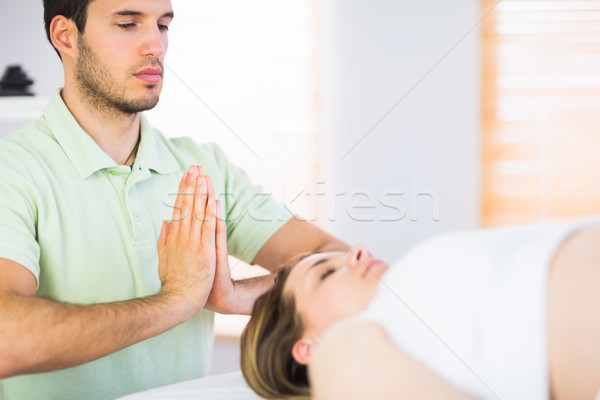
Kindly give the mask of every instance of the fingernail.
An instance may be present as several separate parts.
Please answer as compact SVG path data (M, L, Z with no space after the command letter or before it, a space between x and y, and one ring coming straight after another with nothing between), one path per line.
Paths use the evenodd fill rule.
M188 173L191 174L192 174L194 170L194 166L192 165L191 165L188 170Z

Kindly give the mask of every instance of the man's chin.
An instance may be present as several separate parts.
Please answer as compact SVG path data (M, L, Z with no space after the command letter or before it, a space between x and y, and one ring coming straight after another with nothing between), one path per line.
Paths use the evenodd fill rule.
M157 106L160 98L160 87L155 87L158 85L151 85L155 88L148 88L148 91L142 95L139 96L135 99L131 99L130 103L133 107L139 109L138 113L142 111L150 110Z
M147 85L147 92L146 96L142 96L139 102L144 104L144 111L152 109L157 106L159 100L162 87L159 85Z
M158 96L154 96L150 98L143 98L133 99L129 101L119 103L113 105L118 110L126 114L134 114L145 111L153 109L158 104L159 98Z
M156 97L147 103L142 111L145 111L150 110L156 107L159 101L159 97Z

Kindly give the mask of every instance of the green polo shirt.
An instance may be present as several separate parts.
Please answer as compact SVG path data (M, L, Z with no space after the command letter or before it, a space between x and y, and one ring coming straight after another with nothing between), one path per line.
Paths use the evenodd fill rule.
M213 180L217 196L222 202L228 228L228 246L230 254L250 263L261 247L291 216L290 212L252 183L244 171L231 164L215 144L199 145L189 138L168 139L151 127L145 118L141 116L141 140L136 160L132 168L116 164L79 126L57 91L40 119L0 141L0 257L15 261L31 271L38 281L37 296L57 301L83 305L118 301L153 295L160 291L156 243L162 222L171 218L180 179L190 165L198 163ZM54 372L21 376L2 380L5 400L26 399L109 399L130 393L207 375L213 341L213 313L203 310L183 324L165 333L84 365Z

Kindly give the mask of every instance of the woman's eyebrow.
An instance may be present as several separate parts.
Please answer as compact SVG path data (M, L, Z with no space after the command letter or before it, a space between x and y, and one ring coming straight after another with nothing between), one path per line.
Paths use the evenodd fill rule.
M317 261L312 265L309 268L309 270L317 266L318 265L319 265L328 261L330 259L328 258L325 258L321 259Z

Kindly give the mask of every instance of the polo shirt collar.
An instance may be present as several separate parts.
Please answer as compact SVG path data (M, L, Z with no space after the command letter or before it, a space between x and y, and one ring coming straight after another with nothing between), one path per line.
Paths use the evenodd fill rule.
M43 114L53 134L82 179L85 179L97 171L118 166L79 125L65 104L60 94L60 90L56 90ZM170 150L154 131L145 116L140 115L140 128L141 138L135 165L142 169L150 169L162 174L167 174L179 170L179 166Z
M165 143L166 139L155 131L151 126L144 114L140 114L140 123L141 139L135 163L138 167L145 168L152 170L160 174L169 174L180 170L180 166L172 153L172 151Z

